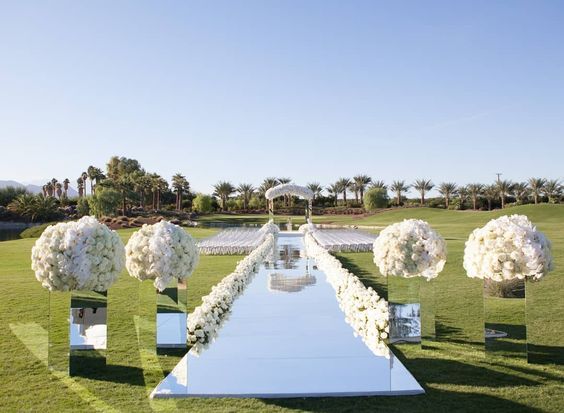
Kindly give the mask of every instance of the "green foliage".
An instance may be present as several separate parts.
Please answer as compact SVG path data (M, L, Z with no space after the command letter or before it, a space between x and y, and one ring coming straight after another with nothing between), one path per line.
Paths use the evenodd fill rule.
M371 211L382 208L387 208L389 201L388 195L386 189L382 188L371 188L364 194L364 198L363 200L364 204L364 208L369 211Z
M43 232L48 226L56 224L56 222L48 222L50 223L45 223L40 225L34 226L27 228L20 233L20 238L36 238L40 237Z
M89 215L90 211L90 209L89 202L87 197L82 197L78 199L77 204L77 211L78 215L82 217L83 216Z
M17 197L9 204L8 209L12 212L32 222L41 222L57 220L62 217L62 213L58 210L58 201L52 197L45 197L42 195L34 195L24 194Z
M21 188L10 186L8 186L0 189L0 206L7 206L17 197L21 195L30 195L26 188Z
M122 198L120 192L111 188L102 187L98 187L94 195L88 198L88 205L90 210L89 212L97 217L106 216L112 216L116 214L116 210L120 205Z
M252 196L249 202L249 208L255 210L265 207L265 203L263 199L262 199L257 196Z
M204 214L210 213L211 212L213 208L212 203L212 197L208 195L202 194L198 194L194 199L192 203L192 207L193 211Z

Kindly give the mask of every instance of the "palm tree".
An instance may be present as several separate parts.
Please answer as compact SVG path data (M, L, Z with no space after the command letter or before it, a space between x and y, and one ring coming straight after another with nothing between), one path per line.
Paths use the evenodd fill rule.
M448 210L449 207L450 201L451 196L455 195L457 191L457 186L455 183L451 182L444 182L446 183L441 183L438 188L438 192L444 197L445 201L445 206Z
M322 187L318 182L307 183L307 188L311 190L313 193L313 198L312 203L317 198L320 196L321 196L323 188Z
M338 195L341 191L340 185L337 184L339 183L335 183L330 185L326 188L328 192L334 199L334 206L336 207L338 204Z
M251 198L255 190L254 186L252 184L246 183L241 183L236 189L239 194L240 194L243 201L243 210L247 210Z
M68 178L65 178L63 182L64 197L67 198L68 196L68 192L70 181Z
M77 180L77 188L79 197L83 197L84 195L84 182L81 176Z
M155 199L155 209L160 211L161 207L161 195L164 190L168 189L168 182L158 174L153 174L153 179L152 177Z
M434 186L434 184L430 181L432 180L423 179L419 179L415 181L415 183L411 186L420 193L420 205L423 206L425 205L425 193L431 190Z
M543 193L548 199L548 203L554 203L558 202L562 194L562 186L558 180L547 180L543 188Z
M55 185L55 188L56 194L60 201L63 192L62 189L62 184L59 182L58 181Z
M401 203L402 193L407 192L410 187L410 186L405 184L405 181L401 181L395 180L392 184L390 188L392 191L396 193L396 202L399 207Z
M42 193L44 197L47 197L47 185L43 185L42 188Z
M487 200L488 202L488 210L491 211L492 207L492 201L499 196L499 190L497 186L498 185L492 184L494 185L490 185L484 186L482 193Z
M185 177L181 173L176 173L172 178L172 187L176 193L176 210L179 211L182 209L182 194L189 191L189 183Z
M133 174L134 178L134 190L138 193L139 199L139 207L143 209L145 208L146 194L152 190L153 186L152 178L150 174L147 174L140 171ZM96 184L96 188L98 184Z
M530 188L534 201L535 204L538 204L538 199L542 192L546 183L546 179L540 178L530 178L528 181Z
M479 183L472 183L467 186L469 195L472 198L473 208L475 211L477 208L477 203L478 197L482 194L484 189L484 185Z
M367 175L362 174L353 177L353 186L355 194L356 201L358 204L359 200L359 194L361 202L363 200L364 192L367 186L372 182L372 178L371 177Z
M89 180L90 178L91 195L95 194L95 189L94 182L95 180L97 185L100 179L103 174L101 169L91 165L87 169L87 173Z
M387 186L383 180L376 180L378 181L373 181L371 185L372 188L383 189L387 189Z
M214 187L214 195L220 198L221 202L222 211L226 211L227 203L228 198L235 192L235 188L230 182L224 181L219 181Z
M506 196L510 194L512 190L513 185L511 181L507 180L499 180L496 184L498 190L498 194L500 198L501 202L501 208L503 209L505 206L505 200Z
M82 172L81 176L83 181L84 189L84 193L85 197L87 195L86 186L88 176L87 172Z
M462 186L458 188L458 193L457 193L460 200L460 209L464 209L466 200L467 200L469 193L468 187L466 186Z
M347 196L347 191L351 188L352 184L352 181L348 178L340 178L336 183L340 189L340 191L343 195L344 205L347 206L347 199L346 194Z
M267 190L272 188L278 185L279 183L280 182L276 178L272 177L268 177L263 180L263 181L261 185L259 186L258 191L261 196L264 196Z
M529 187L527 182L518 182L513 185L512 190L513 195L519 204L523 204L526 199L528 198L529 194Z
M54 192L55 188L53 183L50 180L46 185L46 190L48 197L52 197L54 196Z

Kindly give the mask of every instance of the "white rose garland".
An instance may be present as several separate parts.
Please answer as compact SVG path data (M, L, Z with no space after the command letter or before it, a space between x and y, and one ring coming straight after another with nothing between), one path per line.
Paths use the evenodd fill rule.
M489 221L484 227L475 229L470 235L465 248L463 265L469 277L478 278L487 278L497 281L528 278L538 280L553 269L553 264L550 241L541 232L536 229L525 215L510 215Z
M142 281L148 279L154 280L154 285L159 291L163 291L170 282L174 279L182 280L191 275L199 260L199 252L193 239L183 228L166 221L162 221L152 225L145 224L141 229L132 235L126 246L126 266L130 275Z
M329 282L335 290L337 299L340 307L344 313L346 322L351 325L356 335L360 336L364 342L374 354L389 357L389 350L384 340L388 338L389 330L389 315L388 303L382 298L370 287L366 288L362 282L353 274L344 268L340 262L325 249L319 245L311 233L306 232L304 240L307 255L315 260L319 269L326 274Z
M401 276L407 278L421 276L429 280L436 277L443 270L447 257L445 241L426 222L421 220L410 219L388 226L382 231L374 242L373 248L374 256L374 261L383 276Z
M302 197L308 200L313 199L314 194L309 188L300 186L293 184L281 184L267 190L265 194L266 199L271 200L278 197L288 194Z
M77 221L61 223L47 227L33 247L31 259L36 278L41 282L42 286L52 291L69 291L73 290L106 291L116 281L124 266L125 257L123 244L117 233L97 221L94 217L86 216Z

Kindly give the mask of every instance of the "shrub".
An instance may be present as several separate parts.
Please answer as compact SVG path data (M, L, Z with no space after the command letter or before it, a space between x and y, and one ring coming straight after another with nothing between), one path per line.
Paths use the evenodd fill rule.
M77 212L80 217L84 216L89 215L90 211L89 201L88 201L87 197L82 197L78 199L77 204Z
M20 216L33 222L38 222L53 221L62 218L62 214L58 208L58 201L52 197L45 197L42 195L32 195L25 194L17 196L9 205L8 209L12 212Z
M49 222L51 223L47 223L35 226L30 227L24 230L20 233L20 238L36 238L40 237L43 232L49 225L53 225L57 223L55 222Z
M371 188L364 194L364 198L363 200L364 204L364 208L369 211L371 211L382 208L387 208L389 201L388 195L386 190L382 188Z
M198 194L192 202L192 207L193 211L204 214L210 213L213 209L212 200L212 196L202 194Z
M122 197L119 191L117 191L111 188L101 187L96 190L95 194L86 199L88 199L89 212L97 217L106 216L115 216L117 209L121 205Z
M10 186L0 189L0 205L5 207L9 205L14 199L21 195L32 195L25 188L21 188Z

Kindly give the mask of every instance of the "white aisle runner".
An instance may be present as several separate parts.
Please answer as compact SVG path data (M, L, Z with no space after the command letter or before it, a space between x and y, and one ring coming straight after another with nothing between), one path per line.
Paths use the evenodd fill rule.
M281 233L278 239L279 258L276 264L262 265L258 273L241 296L234 303L231 313L214 342L198 356L188 353L174 369L153 391L152 398L181 397L290 397L380 395L407 395L425 392L410 373L392 353L389 358L374 355L358 337L354 337L352 327L347 324L337 302L334 291L323 273L316 269L314 261L303 258L303 239L301 235Z

